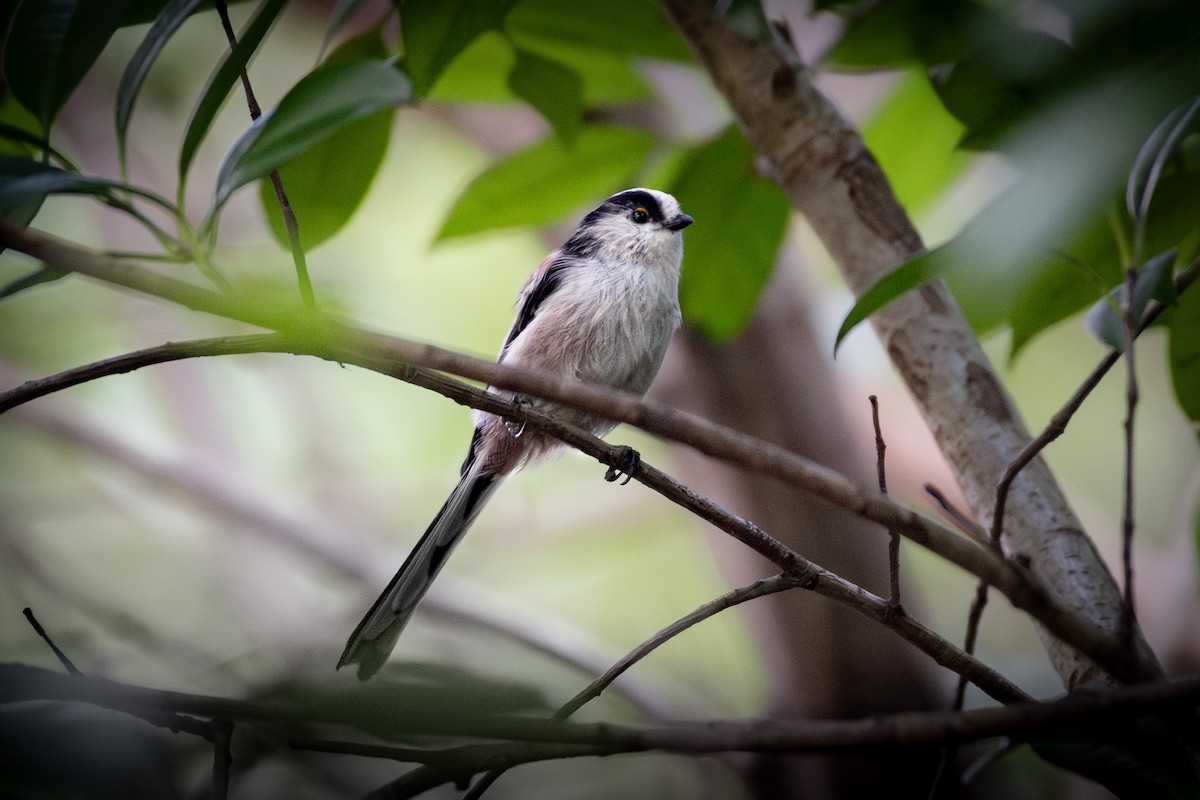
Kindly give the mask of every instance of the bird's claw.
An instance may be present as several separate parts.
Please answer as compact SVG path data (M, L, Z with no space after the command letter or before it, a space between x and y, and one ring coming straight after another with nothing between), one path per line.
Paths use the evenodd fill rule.
M620 485L624 485L628 483L640 466L641 457L637 451L627 446L618 447L619 455L618 464L610 465L604 477L606 481L611 482L618 480L624 474L624 479Z
M515 439L519 439L526 429L527 420L516 421L512 420L505 420L505 426L510 435ZM529 398L522 395L517 395L512 398L512 403L515 408L519 408L529 405L531 402Z

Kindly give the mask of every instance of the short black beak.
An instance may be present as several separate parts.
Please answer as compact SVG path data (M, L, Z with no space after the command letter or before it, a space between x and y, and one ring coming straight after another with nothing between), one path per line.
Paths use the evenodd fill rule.
M668 230L675 231L679 231L692 224L694 220L689 214L681 213L664 225Z

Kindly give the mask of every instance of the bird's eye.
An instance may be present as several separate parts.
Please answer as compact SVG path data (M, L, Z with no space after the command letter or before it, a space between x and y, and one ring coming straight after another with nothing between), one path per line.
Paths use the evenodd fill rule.
M650 220L650 216L646 208L642 207L638 207L632 212L631 217L632 221L638 224L644 224Z

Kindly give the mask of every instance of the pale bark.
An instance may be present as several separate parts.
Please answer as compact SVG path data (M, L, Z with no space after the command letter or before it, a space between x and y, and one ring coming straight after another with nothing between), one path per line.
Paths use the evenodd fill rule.
M661 0L665 10L731 106L751 145L770 165L795 207L804 214L856 294L922 249L921 239L859 135L813 85L794 53L781 45L750 40L712 17L710 3L703 0ZM1030 437L1015 407L995 375L973 332L945 287L936 282L910 293L873 315L872 322L893 363L914 396L980 525L990 528L997 481ZM1122 598L1112 576L1040 457L1012 484L1002 539L1007 552L1067 603L1109 632L1119 630ZM1093 662L1044 633L1045 647L1065 686L1073 688L1101 673ZM1142 645L1141 659L1153 666L1153 655Z

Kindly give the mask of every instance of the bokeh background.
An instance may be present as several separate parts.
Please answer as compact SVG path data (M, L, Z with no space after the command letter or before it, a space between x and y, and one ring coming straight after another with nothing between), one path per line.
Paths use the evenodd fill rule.
M332 672L346 636L453 487L472 427L468 411L425 391L355 368L289 355L246 355L169 364L100 380L25 405L0 416L0 658L54 668L57 661L20 614L28 606L83 672L161 688L248 697L289 682L350 686L353 676ZM639 485L606 484L600 465L570 452L509 480L466 539L401 642L385 680L478 681L500 693L531 689L538 705L554 707L656 630L769 566ZM465 186L487 165L546 134L547 123L518 103L467 102L477 79L466 64L452 68L434 101L398 112L384 164L351 224L310 254L310 268L321 304L377 330L491 358L504 336L521 281L587 208L548 230L522 228L439 242L436 235ZM1200 461L1193 432L1171 398L1161 333L1151 330L1138 345L1142 400L1138 415L1137 602L1148 640L1171 672L1194 671L1200 663L1195 548ZM842 447L865 466L874 464L868 394L880 399L892 494L928 512L925 482L954 495L953 479L868 327L856 329L832 359L834 334L853 301L802 219L793 216L775 277L805 303L810 347L829 367L812 375L846 420ZM242 330L232 324L72 276L0 302L0 372L5 386L145 346ZM898 93L920 91L897 74L821 74L818 82L866 133L928 243L945 241L1014 179L1001 157L954 152L955 123L946 115L926 119L927 138L896 123ZM754 717L775 710L781 690L754 614L734 609L662 647L580 715L584 719ZM494 787L494 796L626 797L736 797L746 791L737 775L742 760L655 756L556 763L518 770ZM173 196L176 153L186 118L224 44L214 13L205 11L183 27L151 74L129 133L131 179ZM1046 458L1111 566L1118 565L1124 376L1118 368L1100 386ZM1105 352L1075 316L1039 336L1013 361L1005 329L988 335L985 346L1031 428L1040 429ZM122 29L67 105L56 129L56 146L95 174L118 176L110 106L120 73L146 30ZM637 64L647 95L629 114L651 115L679 141L702 141L729 124L728 113L697 67L648 61ZM359 792L395 775L396 766L352 757L297 755L250 762L234 790L304 797ZM329 6L311 2L289 8L250 69L261 104L268 108L317 60ZM217 260L243 284L287 282L291 258L270 236L256 190L244 189L223 214ZM980 657L1036 696L1062 691L1030 623L995 598L984 616ZM952 641L961 641L974 581L906 543L901 551L907 595L920 618ZM122 216L82 197L48 199L34 227L107 251L146 251L154 242ZM96 753L90 725L162 749L173 768L146 796L204 785L205 747L80 710L80 752ZM247 125L238 96L228 103L194 167L190 203L202 211L225 151ZM608 437L687 481L714 479L704 458L622 426ZM1036 797L1074 792L1060 774L1019 755L995 768ZM651 396L688 407L696 360L675 350ZM780 4L795 24L806 59L820 53L838 28L834 18ZM862 537L884 563L884 532L828 530L827 538ZM0 284L29 272L26 258L0 254ZM932 689L948 703L954 676L934 673ZM821 422L828 409L796 406L791 413Z

